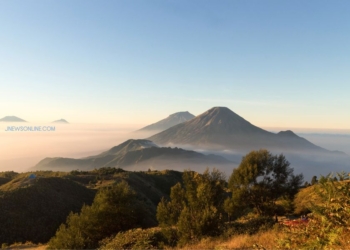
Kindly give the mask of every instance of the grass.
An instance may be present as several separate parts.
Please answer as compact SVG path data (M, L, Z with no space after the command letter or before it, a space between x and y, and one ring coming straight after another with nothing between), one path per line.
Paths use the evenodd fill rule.
M246 234L241 234L232 236L226 239L220 238L221 237L215 238L206 238L197 243L187 245L179 249L182 250L199 249L276 249L278 245L277 240L284 235L284 231L279 231L275 229L270 229L270 230L262 232L257 233L252 235ZM173 249L178 249L177 247Z
M212 250L237 249L243 250L254 249L264 250L273 249L286 249L280 245L279 246L280 240L288 238L289 234L289 229L276 225L272 228L265 231L264 230L260 231L255 234L239 234L228 237L221 236L204 238L198 242L191 242L181 247L173 247L165 246L165 249L172 250L178 249L183 250L191 250L214 249ZM148 237L152 236L152 232L157 231L159 228L149 228L151 229L144 230L138 229L129 231L120 235L120 236L108 242L109 244L104 246L102 249L120 249L120 244L115 244L124 240L133 237L128 236L129 234L134 236L137 235L137 240L147 242ZM331 246L330 249L348 249L350 241L350 232L344 232L342 235L340 244L338 245ZM303 249L293 245L291 249ZM128 247L131 249L142 249L134 246ZM143 249L158 249L156 248L150 248L147 244L147 248ZM112 248L118 246L119 248Z
M281 237L283 233L272 229L268 231L264 232L260 232L254 235L246 235L248 234L234 236L230 239L229 240L218 245L218 248L225 249L251 249L254 247L261 249L275 249L277 245L277 239Z
M35 250L33 249L39 250L43 250L47 249L47 245L37 244L35 244L29 241L28 241L24 243L15 243L8 246L5 244L2 245L2 249L6 249L7 250L12 249L10 250L18 249Z

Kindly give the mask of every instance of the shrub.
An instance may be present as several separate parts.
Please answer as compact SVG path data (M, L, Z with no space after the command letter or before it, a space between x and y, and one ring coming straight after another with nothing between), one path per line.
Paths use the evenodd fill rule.
M318 203L309 205L308 207L312 213L311 218L307 226L303 228L287 232L287 236L280 241L280 245L285 248L303 248L318 249L339 246L341 240L344 234L349 232L350 224L350 187L349 176L343 173L338 175L339 179L344 181L338 182L333 180L335 179L330 175L320 178L319 184L314 185L314 195L316 195Z
M245 234L247 234L252 235L257 233L260 231L265 231L272 228L274 226L275 222L271 217L257 217L259 218L254 218L249 220L245 222L240 222L236 221L229 224L228 224L224 234L225 237L230 237L234 235Z
M137 228L139 229L134 229L124 232L119 232L116 236L105 239L100 242L101 246L100 249L158 249L162 248L166 245L170 245L169 244L168 238L164 235L164 231L159 228L155 228L145 229Z

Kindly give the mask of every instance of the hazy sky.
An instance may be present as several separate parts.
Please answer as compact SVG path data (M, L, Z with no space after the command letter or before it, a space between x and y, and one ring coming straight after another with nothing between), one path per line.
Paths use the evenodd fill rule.
M131 124L149 124L177 111L188 111L197 115L214 106L226 106L254 124L263 127L289 127L350 129L350 83L350 1L311 1L223 0L217 1L143 0L105 1L75 0L30 1L5 0L0 2L0 118L7 115L16 115L26 120L39 123L64 118L73 123L93 122Z

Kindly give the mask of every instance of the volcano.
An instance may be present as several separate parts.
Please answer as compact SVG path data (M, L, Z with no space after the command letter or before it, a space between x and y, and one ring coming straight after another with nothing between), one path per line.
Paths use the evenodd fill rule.
M293 150L294 152L299 151L328 152L332 152L315 145L303 138L298 136L291 131L282 131L277 134L262 129L254 125L229 109L225 107L214 107L189 121L179 124L148 138L150 140L160 145L186 145L197 146L208 148L221 147L227 149L247 151L265 148L270 150L285 151Z

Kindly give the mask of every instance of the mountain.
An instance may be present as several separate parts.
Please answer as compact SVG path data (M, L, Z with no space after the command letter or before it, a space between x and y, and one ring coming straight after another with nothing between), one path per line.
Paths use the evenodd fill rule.
M186 150L179 148L171 148L159 147L151 141L147 140L129 140L98 155L78 159L57 157L55 158L45 158L32 168L35 170L61 170L65 171L78 169L83 170L90 170L103 167L111 167L126 168L136 170L144 170L149 168L164 169L177 169L182 170L189 167L198 165L205 166L211 165L215 166L220 165L229 165L231 162L222 157L215 155L205 155L194 151Z
M18 117L14 116L6 116L2 118L1 117L0 122L26 122L26 121Z
M67 124L69 124L69 122L64 119L58 119L60 120L56 120L51 123L54 123Z
M178 124L188 121L196 117L187 111L184 112L179 112L169 115L168 117L157 122L140 129L138 132L143 132L150 131L154 132L155 131L159 132L167 129Z
M189 121L179 124L148 138L158 144L163 145L191 145L209 148L218 147L228 149L247 151L263 148L272 150L285 151L291 150L304 152L305 150L317 152L331 152L313 144L305 139L298 136L291 131L282 131L277 134L266 131L252 124L226 107L215 107Z

